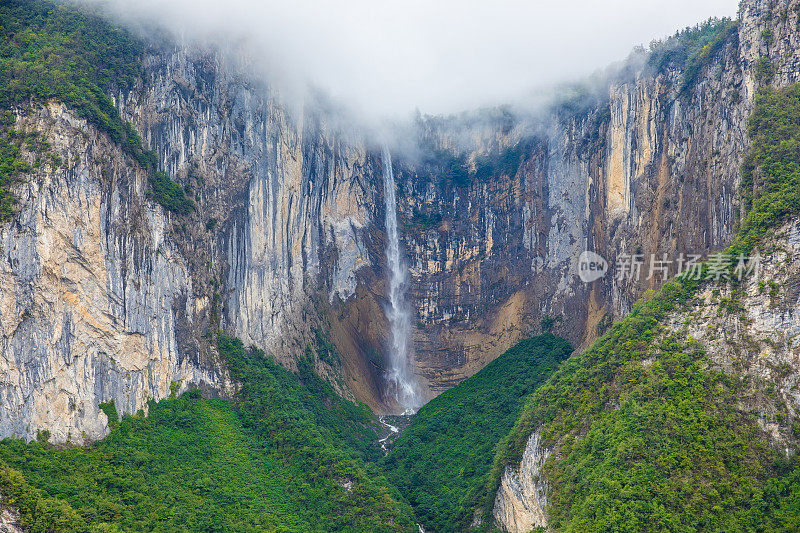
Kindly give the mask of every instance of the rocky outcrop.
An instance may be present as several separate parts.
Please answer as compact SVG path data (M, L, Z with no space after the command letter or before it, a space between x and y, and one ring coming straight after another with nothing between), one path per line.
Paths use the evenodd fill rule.
M18 526L20 519L20 513L12 508L4 508L0 510L0 533L23 533L23 530Z
M757 414L759 422L776 443L792 450L797 449L797 436L787 421L795 420L800 409L800 380L796 369L800 366L800 221L794 220L773 231L755 250L752 261L742 273L749 273L741 284L733 285L727 282L710 283L698 294L697 302L688 309L672 315L668 323L669 330L696 339L705 350L713 364L729 373L747 376L748 389L738 394L742 409Z
M230 386L220 365L203 353L181 347L180 332L193 318L198 301L186 263L165 236L170 216L144 199L146 175L119 147L58 104L32 110L20 110L14 127L19 131L38 134L50 147L41 153L25 153L35 170L20 190L20 210L12 223L4 226L0 235L3 253L0 262L0 393L0 437L34 438L39 430L48 430L55 442L70 441L80 443L103 437L108 431L107 419L98 404L113 401L120 414L147 410L147 400L167 397L174 382L184 390L190 386L225 392Z
M544 511L547 500L547 485L542 476L542 467L552 451L542 448L540 441L540 430L536 430L526 445L520 466L518 470L507 467L503 474L494 504L493 516L496 523L509 533L527 533L537 528L547 526L547 519Z
M766 0L747 0L740 3L739 16L740 21L739 30L739 60L745 73L743 87L745 100L751 100L759 85L764 83L780 86L800 82L800 34L797 30L800 19L800 4L795 0L785 0L778 2Z

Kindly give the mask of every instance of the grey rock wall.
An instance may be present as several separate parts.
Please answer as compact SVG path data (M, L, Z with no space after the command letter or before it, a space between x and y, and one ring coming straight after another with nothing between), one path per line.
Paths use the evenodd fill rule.
M174 381L184 390L189 386L211 388L221 393L231 386L217 364L201 354L180 350L177 335L181 322L193 319L196 298L186 262L165 238L169 216L143 199L145 176L114 144L59 105L53 104L19 116L15 127L20 131L37 132L50 144L50 151L20 190L21 212L1 230L0 290L0 437L34 438L39 430L49 430L54 441L81 443L103 437L108 431L107 417L98 409L101 402L114 401L120 414L146 409L148 400L166 398ZM61 157L62 165L57 167L50 155ZM36 154L26 154L32 164Z
M381 396L386 336L383 201L380 157L365 134L321 101L289 106L238 57L190 46L161 45L144 58L145 81L129 92L114 92L115 104L157 154L162 168L189 190L198 210L187 216L169 215L148 197L145 175L106 138L57 105L18 111L18 127L41 131L65 163L61 169L42 164L19 191L22 201L19 219L2 227L0 338L5 369L0 434L33 437L39 428L50 428L56 440L96 438L107 430L97 403L114 399L120 412L132 412L169 393L169 383L180 380L223 394L231 390L208 335L219 329L265 350L288 368L325 338L338 345L338 360L316 358L316 366L344 395L358 398L379 411L390 409ZM737 195L740 161L747 148L746 123L759 81L754 73L765 58L773 64L773 85L797 81L797 2L745 1L738 30L682 92L683 72L630 69L616 78L596 105L567 113L558 108L508 124L506 118L485 122L477 135L465 135L461 119L437 118L421 126L439 147L464 149L470 162L492 151L524 143L518 165L460 187L432 174L406 153L396 153L400 225L411 271L415 368L428 397L459 383L525 336L539 332L542 318L556 318L554 331L585 347L660 279L620 282L613 277L618 253L641 253L644 257L716 251L732 240L739 215ZM608 258L612 272L590 285L576 276L579 254L588 248Z

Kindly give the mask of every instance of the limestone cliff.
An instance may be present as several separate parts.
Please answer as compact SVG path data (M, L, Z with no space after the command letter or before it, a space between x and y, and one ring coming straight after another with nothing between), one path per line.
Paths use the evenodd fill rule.
M550 450L543 449L540 443L540 433L538 430L528 442L518 471L511 468L506 468L494 504L494 520L511 533L526 533L538 527L544 527L548 524L544 510L547 502L547 485L541 474L542 466L550 454Z
M669 99L668 78L639 79L640 90L612 89L611 119L607 134L606 165L617 170L610 174L598 171L599 185L605 188L605 213L595 209L592 214L595 249L628 250L638 246L647 254L691 250L691 254L718 249L731 242L738 222L738 165L749 144L744 129L758 85L770 84L778 88L798 81L798 48L796 44L800 5L794 1L782 3L747 1L741 4L736 40L731 40L692 87L690 96ZM713 364L733 374L746 376L747 388L738 397L742 410L753 413L776 444L795 451L798 442L786 424L800 408L797 386L798 340L797 316L800 311L798 256L798 221L791 220L779 228L756 247L762 258L760 273L736 288L724 282L706 284L691 307L669 316L667 331L697 340ZM518 487L548 484L531 458L539 438L537 432L531 435L521 463L503 476L494 509L494 517L503 529L511 532L548 524L546 504L541 515L532 512L542 500L541 495L520 497ZM648 284L621 286L614 282L596 282L590 298L620 316ZM662 107L656 116L667 118L650 125L649 112ZM623 124L637 124L632 131Z
M196 295L187 263L165 236L170 216L145 200L146 175L113 143L57 103L18 115L15 127L22 132L36 132L50 145L47 155L19 191L22 207L14 221L2 228L2 259L0 263L0 357L3 403L0 412L0 436L34 438L39 430L48 430L55 441L83 442L101 437L107 432L107 416L99 410L99 403L114 401L120 413L133 413L147 407L147 400L167 397L174 381L184 390L190 386L225 392L230 386L223 370L208 354L183 343L180 336L194 318L196 309L203 306L202 295ZM26 153L32 164L38 155Z
M473 166L489 153L520 152L519 163L459 187L442 178L421 179L425 171L414 167L407 173L405 214L411 225L406 235L411 259L419 330L415 342L420 369L439 391L460 381L524 336L537 331L543 317L556 318L556 329L578 346L586 346L616 319L626 316L635 300L649 287L658 287L663 280L644 271L639 281L615 280L619 254L676 258L679 253L705 255L730 243L738 220L736 192L742 155L746 149L746 124L751 103L742 89L743 77L736 36L733 32L700 76L684 91L682 71L656 71L646 66L611 81L607 96L601 97L597 106L573 112L557 108L531 125L519 122L506 136L477 142L468 157ZM585 249L595 251L610 261L610 273L592 284L583 283L578 276L578 258ZM443 147L457 124L436 127L432 134ZM413 224L415 212L437 221L436 226Z
M420 137L439 150L464 151L473 170L487 154L519 151L519 161L462 184L411 160L401 176L405 197L406 240L411 261L417 322L415 344L419 370L438 392L470 375L522 337L538 331L541 318L556 318L556 331L584 348L614 321L625 316L646 289L660 287L664 277L648 270L653 261L666 257L673 262L682 254L706 256L730 243L741 215L737 192L741 160L748 147L747 122L759 82L781 86L798 81L797 2L773 4L749 0L742 3L739 24L727 27L692 73L673 67L658 69L634 54L625 67L610 77L606 93L553 106L549 112L522 118L499 113L487 119L455 117L424 120ZM597 252L610 262L608 275L589 285L577 277L578 258L585 249ZM641 256L643 273L636 281L615 279L623 254ZM761 79L765 63L770 79Z
M232 390L207 334L220 328L264 349L291 369L299 355L312 354L318 370L341 390L379 410L393 409L381 396L386 337L384 216L380 154L360 130L319 101L289 107L242 59L219 51L160 42L151 44L138 88L112 93L118 108L158 156L159 166L189 191L198 209L190 215L170 215L148 197L147 177L109 139L56 104L16 109L16 128L41 132L64 165L41 164L20 189L21 214L2 228L0 338L4 379L0 434L33 437L39 429L49 429L56 440L96 438L108 430L98 403L113 400L124 414L169 394L172 381L225 394ZM613 280L616 252L650 254L703 253L727 245L736 229L738 168L747 144L745 129L763 56L774 62L774 84L786 84L797 77L797 2L770 10L765 2L746 0L737 29L726 37L687 86L681 69L654 69L635 61L612 78L602 96L521 118L499 112L491 118L439 118L422 121L414 133L438 150L463 157L476 178L460 184L418 154L396 153L400 225L411 270L415 367L428 397L454 385L539 327L542 318L555 317L555 330L583 346L629 310L633 301L658 278L625 284ZM611 273L590 285L576 276L578 256L589 248L611 261ZM503 164L484 165L495 154Z
M219 52L175 47L152 54L145 60L147 84L117 98L123 115L134 123L157 152L165 170L195 191L198 208L192 220L172 225L171 237L191 264L192 278L204 288L209 304L197 322L221 328L267 351L290 369L309 344L314 349L321 338L333 337L340 346L341 361L318 364L318 370L335 380L339 374L359 397L377 407L381 373L362 356L365 352L380 353L385 330L381 308L370 295L376 327L367 328L347 319L339 308L354 297L361 282L375 277L374 272L361 273L365 266L380 265L383 257L380 228L382 202L380 160L366 149L359 133L339 126L343 122L321 110L324 105L308 104L306 108L288 109L267 85L253 81L239 60Z

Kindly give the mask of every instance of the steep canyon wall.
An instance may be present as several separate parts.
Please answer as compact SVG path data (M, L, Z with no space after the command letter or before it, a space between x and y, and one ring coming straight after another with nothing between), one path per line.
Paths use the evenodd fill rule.
M45 428L59 441L98 438L108 429L98 403L115 400L119 412L132 413L169 394L173 382L225 395L234 391L210 339L220 329L262 348L290 369L305 354L340 391L381 411L392 409L381 395L387 337L384 209L380 151L369 136L320 103L289 107L236 58L211 49L161 44L145 56L143 81L131 91L113 91L117 107L157 155L162 169L189 190L197 209L190 215L169 214L150 197L145 173L104 135L56 103L16 109L16 129L39 132L64 164L41 164L19 189L20 215L2 228L0 332L3 372L0 434L32 437ZM630 66L591 106L569 111L558 108L525 118L486 122L483 133L463 143L459 118L420 120L414 132L440 150L462 153L473 171L488 153L513 154L509 162L461 182L403 152L395 153L400 230L411 271L415 370L428 398L474 373L522 337L538 332L543 318L552 318L556 331L582 347L629 310L633 302L659 279L625 283L613 279L617 252L644 254L706 253L728 244L737 227L739 164L747 146L746 125L756 87L755 66L765 54L774 60L777 85L796 80L797 11L788 8L786 18L761 1L745 1L740 22L687 85L682 70ZM588 248L609 259L611 272L590 285L577 278L577 258ZM774 28L770 44L762 36L766 27Z

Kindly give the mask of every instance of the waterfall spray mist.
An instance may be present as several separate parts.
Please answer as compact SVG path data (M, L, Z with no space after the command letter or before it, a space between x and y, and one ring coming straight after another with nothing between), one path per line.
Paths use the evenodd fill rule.
M390 327L389 369L385 377L389 391L394 397L399 407L408 412L412 412L419 407L417 389L410 363L411 313L405 298L405 291L407 287L407 269L400 255L399 239L397 223L395 185L391 157L388 147L384 146L382 153L385 203L386 209L386 226L388 241L386 252L389 271L389 306L386 312Z

